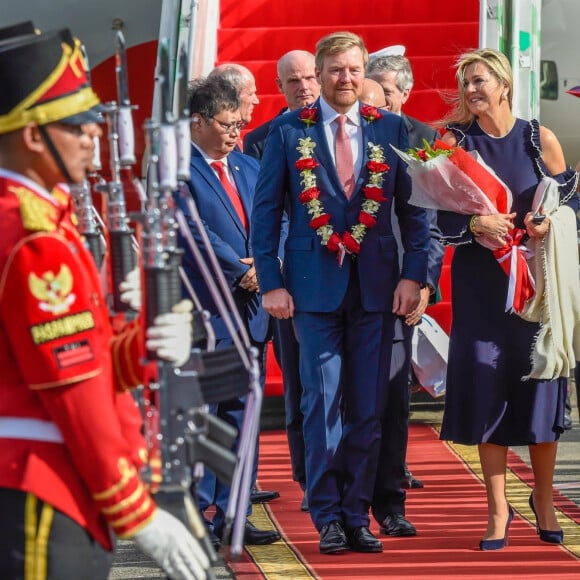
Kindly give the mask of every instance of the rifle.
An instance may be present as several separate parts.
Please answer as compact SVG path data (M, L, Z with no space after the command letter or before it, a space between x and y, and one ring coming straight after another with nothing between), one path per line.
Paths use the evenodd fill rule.
M227 282L215 255L194 201L182 186L180 193L190 216L197 229L212 267L207 265L199 247L191 232L183 211L177 209L176 216L183 237L192 253L219 312L233 340L234 348L211 352L193 352L197 357L203 396L206 402L219 402L246 395L243 422L237 452L237 463L230 477L221 480L232 483L226 513L226 527L223 538L230 538L230 552L233 559L242 554L246 511L249 500L260 413L263 396L259 380L260 374L257 349L253 347L238 311ZM216 462L208 462L208 467L215 471Z
M204 548L211 562L218 561L215 552L189 491L192 480L192 465L201 460L218 463L212 466L224 477L230 477L237 459L229 450L235 437L235 431L217 421L210 422L203 414L204 401L198 379L199 371L189 366L177 369L148 353L148 359L154 361L155 374L143 389L143 402L146 434L151 454L157 457L161 468L154 494L156 502L177 516L187 525ZM160 41L157 81L160 85L161 103L160 121L151 118L144 125L148 152L147 191L145 210L139 217L141 249L144 278L145 327L149 327L157 316L169 311L182 297L180 264L182 252L178 247L173 193L177 187L177 141L170 86L169 54L167 41ZM182 146L182 168L189 165L189 155ZM179 59L182 67L186 62L186 56ZM181 75L180 83L186 83L185 75Z
M90 181L86 177L81 184L71 184L70 190L75 206L76 213L79 219L78 227L79 233L83 236L85 245L93 257L98 269L100 269L105 255L106 243L104 233L105 229L103 221L93 203ZM99 138L96 134L93 138L93 157L90 170L95 178L101 169L100 144ZM90 84L90 68L85 46L81 46L87 80Z
M96 189L107 194L107 213L112 304L112 311L119 313L129 310L129 305L121 301L119 286L136 264L133 231L129 225L123 185L121 181L121 166L135 163L134 144L134 136L130 101L129 97L124 35L121 30L117 30L115 48L118 103L114 101L107 103L105 114L108 132L110 167L110 180L104 184L97 185Z

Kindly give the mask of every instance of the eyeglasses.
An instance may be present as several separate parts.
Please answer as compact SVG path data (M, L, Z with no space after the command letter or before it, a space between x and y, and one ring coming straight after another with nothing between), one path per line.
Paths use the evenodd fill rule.
M240 132L246 127L248 123L244 121L240 121L233 123L224 123L213 117L210 118L220 125L224 131L224 134L228 134L234 132Z

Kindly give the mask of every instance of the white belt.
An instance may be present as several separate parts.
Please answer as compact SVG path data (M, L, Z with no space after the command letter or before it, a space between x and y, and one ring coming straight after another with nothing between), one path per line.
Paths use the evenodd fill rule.
M38 419L13 417L0 417L0 438L20 439L51 442L56 443L63 443L64 441L61 433L57 425L52 422Z

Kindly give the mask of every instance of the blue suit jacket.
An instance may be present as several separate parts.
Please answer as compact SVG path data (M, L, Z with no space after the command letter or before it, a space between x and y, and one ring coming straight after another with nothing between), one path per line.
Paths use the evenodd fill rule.
M353 261L347 256L342 267L338 266L336 256L321 245L319 237L309 224L307 209L297 198L301 192L300 175L294 164L300 155L296 148L299 138L311 137L317 144L313 154L320 166L315 169L321 201L336 231L341 234L359 221L358 217L364 197L362 187L368 183L369 172L366 168L369 141L383 146L386 163L391 167L384 177L383 190L387 201L382 203L377 215L377 226L368 229L357 258L361 291L362 306L368 311L391 311L394 288L401 276L425 283L429 242L429 234L424 210L408 204L411 183L404 166L392 149L390 143L403 150L407 148L407 130L400 117L385 112L382 118L369 123L362 117L363 147L363 165L350 201L346 198L328 146L317 101L319 121L308 128L299 118L300 110L287 113L273 120L266 142L256 189L252 219L252 242L260 286L263 293L286 286L298 310L312 312L330 312L336 310L344 298ZM290 222L285 248L284 272L280 272L277 256L277 239L284 208L288 208ZM401 226L402 242L405 250L402 267L399 267L397 245L391 226L391 210L393 202Z
M192 146L191 167L191 177L187 187L197 206L200 216L240 313L254 341L261 342L266 339L268 329L269 315L261 308L261 295L241 289L237 283L249 269L248 265L240 263L240 258L251 257L252 253L249 237L215 172L207 163L196 148ZM180 240L181 245L185 248L183 266L204 308L212 314L212 323L217 339L229 338L230 334L227 330L199 268L187 244ZM228 164L233 174L235 183L248 218L251 214L253 199L259 164L256 160L233 150L228 157ZM177 193L176 202L186 217L192 233L201 250L206 257L200 236L181 195Z

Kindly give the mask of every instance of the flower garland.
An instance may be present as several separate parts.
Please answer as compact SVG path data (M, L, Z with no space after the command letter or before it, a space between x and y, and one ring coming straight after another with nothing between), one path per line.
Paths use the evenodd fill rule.
M317 186L317 180L314 169L320 165L313 157L313 152L317 144L309 137L299 139L299 145L297 149L301 156L294 164L300 173L302 189L298 200L306 206L308 214L312 216L309 224L321 238L321 242L330 252L337 252L338 262L341 267L346 253L357 255L360 251L360 246L368 229L373 227L377 224L376 216L382 202L386 201L382 189L384 174L389 170L389 166L385 162L384 151L382 146L369 142L369 160L366 164L369 174L369 179L363 190L365 198L362 204L358 222L341 235L334 231L334 227L330 223L331 215L326 212L322 203L319 199L320 191ZM308 116L309 122L315 122L316 117Z
M316 108L304 107L299 114L299 119L306 124L307 128L316 123L318 119L318 113Z
M367 104L361 106L360 111L361 115L368 123L372 123L375 120L382 118L382 114L378 108Z

